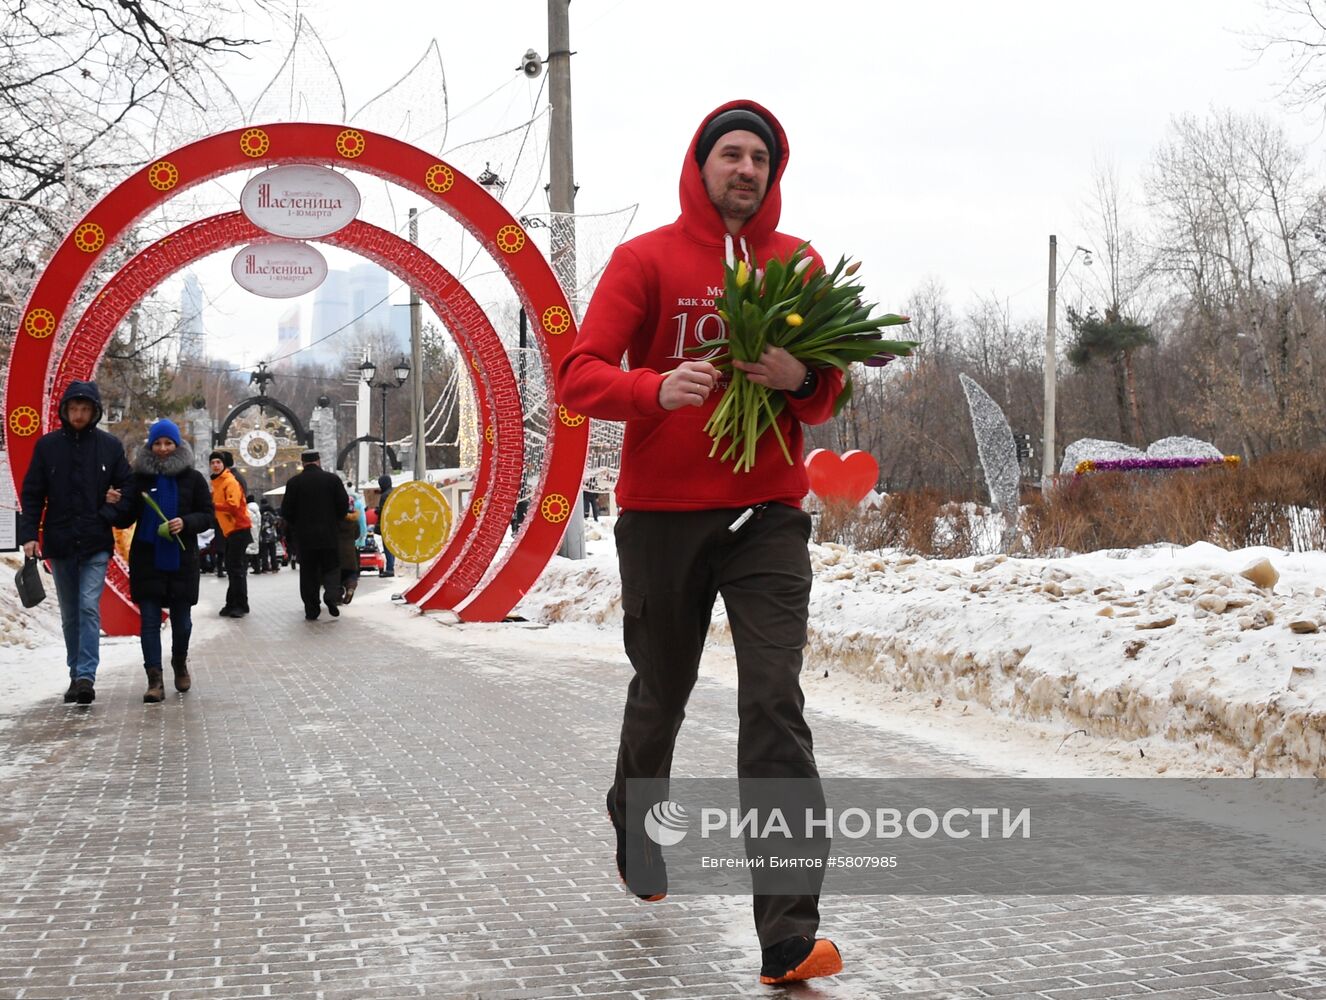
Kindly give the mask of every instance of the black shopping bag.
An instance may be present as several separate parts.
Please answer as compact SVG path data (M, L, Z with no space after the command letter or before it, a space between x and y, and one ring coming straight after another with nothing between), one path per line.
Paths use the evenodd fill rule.
M39 560L34 557L26 557L22 568L15 573L15 583L21 602L25 608L30 608L39 604L44 600L46 595L39 571Z

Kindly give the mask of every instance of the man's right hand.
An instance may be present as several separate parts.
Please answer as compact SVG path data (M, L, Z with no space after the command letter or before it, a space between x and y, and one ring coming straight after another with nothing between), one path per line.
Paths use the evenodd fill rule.
M666 410L675 410L685 406L701 406L718 384L720 373L712 364L702 361L684 361L666 376L659 389L659 404Z
M37 541L30 541L23 544L23 551L26 558L36 558L39 554L39 546Z

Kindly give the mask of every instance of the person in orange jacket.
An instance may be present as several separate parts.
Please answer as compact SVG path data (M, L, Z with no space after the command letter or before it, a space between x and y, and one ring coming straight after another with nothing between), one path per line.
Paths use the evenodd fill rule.
M241 618L248 614L246 549L252 541L252 524L243 490L232 472L226 467L223 454L214 450L209 456L212 496L218 527L224 538L224 561L228 579L228 586L224 605L219 613L221 617Z

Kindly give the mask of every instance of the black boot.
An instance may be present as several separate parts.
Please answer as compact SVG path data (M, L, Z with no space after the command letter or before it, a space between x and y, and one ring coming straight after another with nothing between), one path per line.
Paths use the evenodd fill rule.
M187 665L187 656L172 654L171 663L174 673L174 682L176 690L180 692L187 692L191 686L191 677Z

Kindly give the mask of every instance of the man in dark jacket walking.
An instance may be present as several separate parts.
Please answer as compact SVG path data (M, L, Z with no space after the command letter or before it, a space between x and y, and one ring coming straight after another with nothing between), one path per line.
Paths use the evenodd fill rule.
M49 432L38 441L22 485L18 538L26 556L43 555L51 564L60 608L70 682L63 701L89 705L95 698L95 677L99 663L100 601L109 560L114 548L113 524L127 508L132 473L120 440L96 427L103 413L96 383L75 381L66 388L59 407L60 429Z
M307 620L315 620L320 616L319 589L331 616L338 617L341 590L338 545L340 526L346 515L349 498L339 476L321 469L319 452L306 450L301 456L304 468L287 482L280 514L287 525L288 537L293 539L298 554L300 591Z
M380 573L381 577L394 577L395 556L385 545L382 527L382 510L393 487L392 477L386 473L378 477L378 483L380 491L377 507L377 515L375 528L379 544L384 554L385 562L385 569Z

